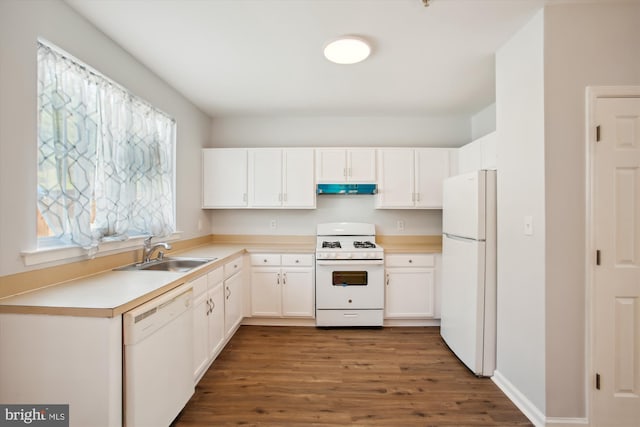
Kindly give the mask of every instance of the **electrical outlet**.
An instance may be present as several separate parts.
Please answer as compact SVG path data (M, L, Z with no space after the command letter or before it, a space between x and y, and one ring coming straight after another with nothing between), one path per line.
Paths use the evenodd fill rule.
M397 231L404 231L405 225L403 220L398 220L397 223Z
M277 221L274 219L273 218L270 222L270 228L272 229L276 229L277 227Z

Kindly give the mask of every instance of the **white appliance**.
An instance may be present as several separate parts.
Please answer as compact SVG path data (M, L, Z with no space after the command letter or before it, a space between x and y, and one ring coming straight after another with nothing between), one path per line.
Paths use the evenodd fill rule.
M190 285L182 285L124 314L123 319L124 343L124 418L126 427L169 426L186 404L194 392L192 357L193 347L192 320L193 313L192 300L192 290Z
M441 335L449 347L468 368L479 376L492 376L495 369L496 348L496 171L482 170L446 178L443 185L443 221Z
M316 325L323 327L350 326L383 326L384 293L384 253L382 248L375 243L375 224L342 222L317 224L316 270Z

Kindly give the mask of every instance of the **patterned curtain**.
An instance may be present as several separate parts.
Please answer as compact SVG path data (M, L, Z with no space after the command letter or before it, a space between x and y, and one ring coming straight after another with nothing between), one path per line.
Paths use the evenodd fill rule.
M130 235L150 234L157 236L167 236L175 230L173 184L173 161L175 138L175 121L101 76L43 44L39 44L38 55L39 130L38 183L38 207L49 228L64 243L77 245L94 250L104 239L125 239Z

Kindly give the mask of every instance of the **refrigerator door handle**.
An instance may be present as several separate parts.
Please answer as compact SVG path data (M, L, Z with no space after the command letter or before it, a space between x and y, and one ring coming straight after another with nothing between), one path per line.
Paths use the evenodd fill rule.
M459 236L446 233L443 233L443 235L450 239L454 240L472 242L483 242L485 241L484 239L478 240L480 239L476 239L465 237Z

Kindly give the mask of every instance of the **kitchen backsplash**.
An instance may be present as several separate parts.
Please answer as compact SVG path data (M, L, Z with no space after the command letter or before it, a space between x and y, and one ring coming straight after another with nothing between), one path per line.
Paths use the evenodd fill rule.
M442 231L442 217L441 210L413 210L409 209L397 210L375 209L375 196L367 195L323 195L317 197L317 209L301 210L259 209L221 209L208 211L212 234L267 234L290 235L314 235L316 224L326 222L364 222L376 224L376 234L395 235L439 235Z

